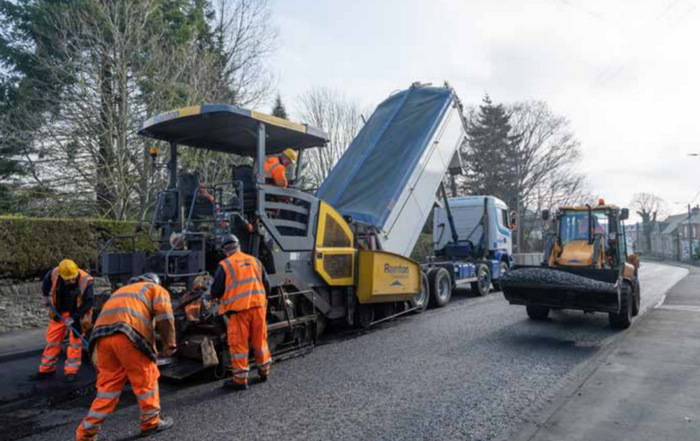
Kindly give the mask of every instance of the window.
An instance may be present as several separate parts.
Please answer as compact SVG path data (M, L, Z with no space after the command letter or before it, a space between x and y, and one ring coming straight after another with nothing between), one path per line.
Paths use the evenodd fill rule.
M593 211L589 226L589 216L587 211L572 211L563 213L560 219L560 234L562 246L571 241L589 240L589 229L591 238L597 234L603 234L604 238L607 238L609 225L608 216L605 211Z
M326 229L322 246L325 247L352 247L351 241L337 221L328 213L326 216Z
M509 221L508 216L507 210L503 209L499 209L499 211L501 215L501 222L503 226L509 227L510 225Z

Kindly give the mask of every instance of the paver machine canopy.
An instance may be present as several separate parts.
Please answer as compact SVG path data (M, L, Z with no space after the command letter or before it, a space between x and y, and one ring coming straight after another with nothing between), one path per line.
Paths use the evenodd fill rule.
M168 168L169 176L167 189L159 194L153 224L160 232L160 246L165 254L151 259L146 265L148 269L160 274L171 284L186 280L189 287L193 278L213 269L218 261L205 261L206 253L220 251L219 241L224 234L233 233L241 237L244 249L257 255L261 245L250 240L254 235L249 234L257 221L265 225L279 245L286 250L312 248L312 229L308 222L314 213L301 208L313 209L307 195L294 189L279 188L265 185L264 164L267 155L279 153L287 148L301 149L324 146L328 136L319 129L230 105L204 105L180 109L158 115L144 122L139 131L140 135L168 143L170 147ZM227 182L204 184L195 173L181 173L178 163L178 150L181 146L233 154L253 159L252 164L235 167L231 170L231 180ZM281 193L293 193L288 197L308 202L287 206L301 213L292 220L271 219L265 209L285 209L276 206L282 198ZM182 250L172 246L173 234L187 242L187 250ZM212 194L209 203L203 198L203 194Z

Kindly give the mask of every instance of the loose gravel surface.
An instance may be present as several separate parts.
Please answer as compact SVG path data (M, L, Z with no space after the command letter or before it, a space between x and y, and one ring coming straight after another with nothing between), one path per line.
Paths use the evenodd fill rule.
M178 440L224 439L229 440L492 440L511 431L540 398L554 392L558 383L580 364L588 360L619 333L610 328L605 314L587 315L577 312L555 311L548 322L528 321L524 307L509 306L500 292L481 298L472 297L468 290L456 293L450 305L383 324L369 332L333 339L306 356L274 365L270 382L253 386L246 392L228 392L221 389L219 383L161 384L163 413L174 417L178 427L154 438ZM659 303L665 292L686 274L687 270L645 262L641 272L643 310ZM101 440L131 439L137 434L138 408L124 405L105 423ZM61 415L69 423L26 439L39 440L72 439L75 427L87 410L83 404Z

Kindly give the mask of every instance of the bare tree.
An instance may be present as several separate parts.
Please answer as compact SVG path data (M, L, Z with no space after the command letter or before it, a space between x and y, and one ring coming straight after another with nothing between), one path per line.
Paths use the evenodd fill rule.
M303 172L304 185L315 189L320 185L343 154L360 129L362 124L361 113L357 104L349 100L339 92L328 88L314 88L304 94L299 98L296 111L298 119L326 132L330 138L326 147L310 149L304 153L306 166Z
M641 249L645 252L651 252L651 233L657 221L658 216L665 211L665 202L659 197L651 193L643 193L636 193L633 197L631 204L642 219L642 229L644 237L644 243Z
M164 28L154 25L160 2L156 0L94 0L71 5L47 18L41 31L51 35L60 56L42 57L42 47L37 47L36 58L39 65L62 80L60 95L39 98L51 102L50 108L56 109L32 135L37 153L26 157L35 181L52 199L69 198L71 211L81 203L87 213L116 219L143 218L154 203L154 191L165 183L163 164L169 159L166 154L158 158L155 174L151 172L149 148L156 144L137 136L138 126L149 116L172 108L208 102L229 102L240 105L254 105L266 96L271 81L263 63L273 45L277 32L269 26L269 9L265 0L218 0L216 12L211 20L212 38L202 40L192 38L185 42L168 39ZM225 175L225 167L240 158L188 149L182 153L183 168L197 169L214 181Z
M581 155L580 146L571 129L569 121L564 117L554 114L546 103L541 101L527 101L513 104L509 109L513 135L517 141L511 145L512 149L506 156L506 162L512 175L515 200L510 202L521 220L521 226L518 230L518 245L524 244L532 231L527 229L528 223L537 224L542 210L554 208L559 205L584 202L591 199L584 176L576 170ZM534 218L528 222L528 216ZM521 253L526 248L521 246Z

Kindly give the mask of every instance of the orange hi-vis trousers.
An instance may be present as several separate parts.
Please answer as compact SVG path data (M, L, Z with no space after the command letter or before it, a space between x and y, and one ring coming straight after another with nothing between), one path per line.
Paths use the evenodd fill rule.
M39 371L43 373L56 372L58 359L61 351L61 347L67 328L63 321L56 321L52 319L49 322L46 333L46 345L43 353ZM64 366L64 372L66 375L77 374L81 364L82 344L82 340L72 332L69 332L69 345L66 352L67 356ZM60 315L66 319L70 317L69 312L64 312Z
M118 333L110 336L99 338L96 344L97 370L97 394L88 414L77 428L76 433L76 441L91 441L95 439L107 417L116 410L123 387L128 379L140 407L140 424L142 432L154 428L159 422L160 406L158 386L159 371L155 362L135 347L129 338L123 334Z
M249 342L252 343L253 351L259 373L263 377L268 375L270 366L272 360L267 341L266 308L261 306L230 314L227 329L227 334L233 373L233 381L240 384L247 384L249 369L249 355L250 351Z

